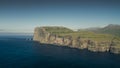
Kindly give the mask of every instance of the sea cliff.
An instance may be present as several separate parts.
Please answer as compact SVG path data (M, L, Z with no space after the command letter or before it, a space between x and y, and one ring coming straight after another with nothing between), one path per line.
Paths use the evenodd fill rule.
M36 41L41 42L39 43L51 44L55 44L59 46L66 46L74 48L83 49L87 49L94 52L109 52L117 54L120 54L120 43L119 38L118 38L115 36L107 34L98 34L93 32L83 31L74 31L70 29L63 27L36 27L34 31L34 36L33 40Z

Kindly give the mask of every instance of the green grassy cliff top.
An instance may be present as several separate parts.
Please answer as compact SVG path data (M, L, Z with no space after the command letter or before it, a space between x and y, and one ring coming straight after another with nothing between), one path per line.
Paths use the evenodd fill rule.
M68 28L64 27L60 27L54 26L56 27L52 27L46 26L48 27L41 27L44 28L47 32L58 35L59 36L65 37L66 36L72 36L73 39L76 39L78 37L89 39L96 41L104 41L108 42L112 40L112 39L116 37L118 39L115 41L119 41L120 39L120 37L115 36L110 34L96 33L91 31L74 31Z

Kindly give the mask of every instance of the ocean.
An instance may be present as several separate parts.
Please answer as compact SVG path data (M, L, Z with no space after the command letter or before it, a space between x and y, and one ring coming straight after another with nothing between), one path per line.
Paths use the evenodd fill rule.
M73 48L59 46L46 44L41 44L37 42L35 42L31 40L25 40L28 38L32 38L32 36L21 36L15 35L17 36L0 36L0 68L120 68L120 55L110 53L106 52L102 53L98 52L91 52L87 50L81 50Z

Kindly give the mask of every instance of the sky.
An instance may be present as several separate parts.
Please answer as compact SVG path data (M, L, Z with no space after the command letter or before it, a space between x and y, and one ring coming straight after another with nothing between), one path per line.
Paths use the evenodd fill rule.
M29 33L33 33L35 27L46 26L62 26L67 27L73 29L85 28L94 27L103 27L108 25L109 24L120 24L120 1L118 0L0 0L0 32L20 32Z

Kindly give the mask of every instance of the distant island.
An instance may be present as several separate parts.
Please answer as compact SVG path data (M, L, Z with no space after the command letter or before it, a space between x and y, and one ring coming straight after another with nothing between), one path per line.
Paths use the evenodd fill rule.
M39 43L51 44L55 44L59 46L66 46L74 48L83 49L87 49L94 52L109 52L117 54L120 54L120 25L117 25L111 24L107 26L102 28L96 28L82 29L78 29L78 31L75 31L71 29L64 27L54 26L52 27L48 26L40 27L36 27L34 31L34 36L33 40L36 41L41 42Z

